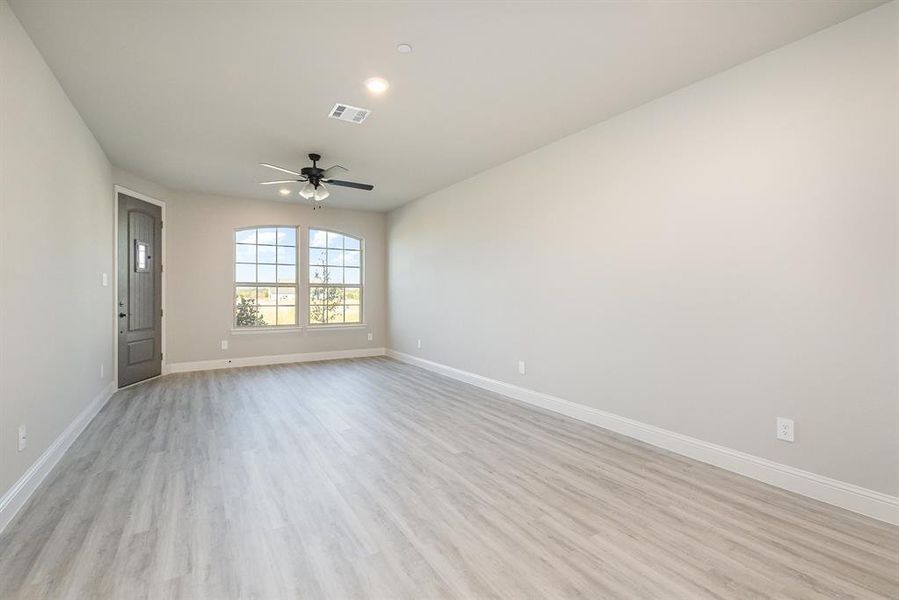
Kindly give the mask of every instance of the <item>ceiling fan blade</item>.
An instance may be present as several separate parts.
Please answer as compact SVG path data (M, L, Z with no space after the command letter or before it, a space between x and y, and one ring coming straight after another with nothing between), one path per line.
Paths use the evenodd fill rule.
M260 182L261 185L265 185L282 184L299 182L306 181L303 179L298 179L294 180L282 180L270 181Z
M348 181L344 181L331 179L325 182L331 185L353 188L370 191L373 190L374 185L352 182Z
M296 172L291 170L274 165L266 163L260 163L260 166L262 166L281 171L292 175L301 176L301 173Z
M337 175L338 170L341 170L345 172L349 172L347 168L340 165L334 165L323 171L321 176L323 180L327 180L331 177Z

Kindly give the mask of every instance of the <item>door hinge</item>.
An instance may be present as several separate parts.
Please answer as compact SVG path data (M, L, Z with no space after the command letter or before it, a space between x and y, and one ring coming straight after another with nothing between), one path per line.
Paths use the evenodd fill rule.
M161 262L160 265L160 272L164 272L164 266Z
M164 223L161 219L160 221L160 228L161 230L164 226Z
M164 354L162 353L160 353L160 359L162 360L164 358Z
M164 309L160 309L160 316L163 317L164 317Z

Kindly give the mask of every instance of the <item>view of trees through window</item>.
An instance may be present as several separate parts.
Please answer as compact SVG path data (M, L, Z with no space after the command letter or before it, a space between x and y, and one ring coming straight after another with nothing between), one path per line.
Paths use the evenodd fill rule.
M297 324L297 229L293 227L262 227L235 231L235 326L240 327L284 326Z
M344 234L322 230L310 229L309 234L309 321L310 325L327 324L360 323L362 312L362 256L361 240Z

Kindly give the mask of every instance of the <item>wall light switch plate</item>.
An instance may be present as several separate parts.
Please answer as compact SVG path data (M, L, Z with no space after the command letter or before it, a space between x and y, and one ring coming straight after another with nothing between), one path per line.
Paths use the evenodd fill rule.
M367 336L368 341L373 341L373 333L368 333Z
M420 349L421 349L422 345L421 339L418 339L417 342L417 348Z
M229 342L226 340L222 340L221 343L221 350L227 350L229 347Z
M523 375L526 373L526 369L525 362L520 360L518 362L518 370L519 374Z
M103 287L107 287L108 285L108 275L107 273L103 273L102 272L101 283Z
M795 442L795 437L794 420L789 418L777 417L777 439L789 442Z
M27 435L26 426L23 424L18 426L18 443L17 447L20 452L26 448L27 444Z

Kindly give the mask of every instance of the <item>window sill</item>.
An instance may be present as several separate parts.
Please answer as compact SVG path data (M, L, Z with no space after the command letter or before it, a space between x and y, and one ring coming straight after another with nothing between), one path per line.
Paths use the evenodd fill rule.
M301 326L292 326L290 327L273 327L243 328L231 328L231 335L248 335L274 333L301 333L305 328Z
M314 325L282 327L235 328L231 328L231 335L251 335L276 333L280 334L293 333L301 333L304 331L332 331L368 329L369 325L365 323L360 323L356 324Z
M309 331L327 331L350 330L367 329L369 326L365 323L356 323L358 324L326 325L309 325L305 328Z

